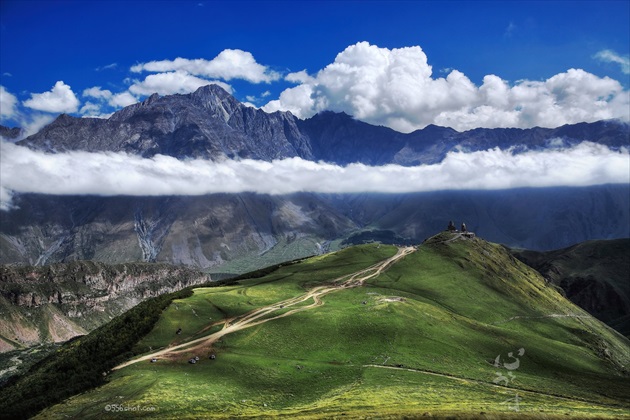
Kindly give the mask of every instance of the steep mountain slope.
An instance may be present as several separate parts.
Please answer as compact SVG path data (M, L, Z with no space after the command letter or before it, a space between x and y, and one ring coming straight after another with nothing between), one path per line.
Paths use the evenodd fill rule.
M326 201L317 195L299 194L288 196L266 196L251 194L219 194L203 197L134 198L130 197L71 197L25 196L19 202L20 208L3 214L0 220L0 262L21 262L38 265L58 261L83 260L87 259L115 263L130 261L156 261L190 265L206 269L222 267L220 271L243 273L263 266L319 253L327 247L326 242L343 236L344 232L354 228L354 224L330 207Z
M192 269L161 264L134 263L111 265L95 262L80 261L64 264L55 264L43 267L0 265L0 352L47 342L62 342L92 330L148 298L209 282L211 277Z
M547 279L563 289L568 299L628 337L630 333L630 258L630 238L605 241L590 241L578 244L568 248L547 252L539 252L527 250L513 250L512 252L516 257L537 270Z
M249 158L267 160L277 158L299 156L310 159L309 144L296 127L296 119L289 113L278 112L271 114L243 105L217 85L207 85L191 94L160 97L156 94L140 103L129 106L113 114L109 119L75 118L64 114L36 134L19 143L57 152L74 150L127 152L148 157L158 154L180 157L223 158Z
M329 195L303 193L286 196L273 196L250 194L220 194L196 197L72 197L25 195L16 199L17 209L0 214L0 263L18 262L35 265L76 260L94 260L112 263L135 261L154 261L195 266L214 272L243 273L260 267L336 249L341 240L360 231L377 229L391 231L399 236L419 242L444 227L449 219L466 222L470 228L489 240L510 246L538 250L557 249L590 239L630 237L630 185L613 185L579 188L521 189L502 191L455 191L399 195L389 194L363 194Z
M264 416L296 418L379 416L383 417L432 415L470 418L480 416L564 417L565 413L587 417L610 418L630 415L630 392L627 368L630 358L630 342L562 297L535 271L512 257L503 246L446 232L428 240L418 249L396 250L386 246L364 245L282 267L267 276L222 287L195 289L193 296L173 301L150 332L137 343L134 351L145 356L108 374L106 384L42 412L39 418L56 418L66 416L97 417L226 418L238 416ZM2 391L5 398L22 398L21 386L37 386L35 372ZM39 368L51 367L83 347L82 338ZM21 400L14 410L29 404ZM188 363L195 356L201 357L197 363Z
M286 196L271 196L251 194L220 194L197 197L70 197L25 195L16 199L19 209L1 213L0 221L0 263L18 262L39 265L56 262L88 259L112 263L132 261L155 261L190 265L217 272L243 273L260 267L336 249L339 241L358 231L376 229L391 231L404 238L420 241L442 227L450 219L466 222L470 228L490 240L511 246L539 250L557 249L590 239L630 237L630 185L615 185L582 188L521 189L504 191L457 191L400 195L376 194L328 195L303 193Z

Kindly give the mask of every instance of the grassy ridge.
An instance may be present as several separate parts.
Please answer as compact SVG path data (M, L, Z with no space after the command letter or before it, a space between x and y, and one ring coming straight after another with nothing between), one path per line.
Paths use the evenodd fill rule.
M85 418L158 417L164 418L297 417L309 418L378 416L383 418L429 414L440 416L506 418L517 414L524 418L576 416L606 418L630 417L630 382L622 367L630 362L630 343L567 301L530 268L512 258L503 247L478 240L444 242L452 237L441 234L363 286L336 291L323 297L323 305L230 334L211 346L154 363L140 362L110 374L106 385L40 413L42 418L77 417ZM266 276L215 289L198 288L191 297L174 300L152 330L136 346L137 352L153 350L206 334L215 322L303 293L309 289L370 265L395 253L393 247L366 245L282 267ZM507 376L508 370L492 365L498 355L506 362L519 348L525 349L508 387L496 385L497 370ZM518 413L507 401L519 394ZM187 359L197 354L201 360L192 366ZM218 354L216 360L207 359L210 352ZM174 334L181 326L182 335Z

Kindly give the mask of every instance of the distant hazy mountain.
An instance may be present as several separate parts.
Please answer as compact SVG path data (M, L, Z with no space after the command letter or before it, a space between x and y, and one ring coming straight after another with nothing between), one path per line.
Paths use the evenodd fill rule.
M466 222L470 229L489 239L511 246L537 250L559 249L589 239L630 237L630 185L576 188L520 189L501 191L470 191L423 193L399 195L387 194L324 195L303 193L286 196L271 196L252 194L219 194L195 197L95 197L23 195L16 199L17 209L0 214L0 263L18 262L36 265L85 259L116 263L131 261L155 261L190 265L221 272L240 273L263 266L336 249L342 239L359 232L368 240L372 230L384 230L417 243L445 228L448 221ZM382 239L377 232L373 238Z

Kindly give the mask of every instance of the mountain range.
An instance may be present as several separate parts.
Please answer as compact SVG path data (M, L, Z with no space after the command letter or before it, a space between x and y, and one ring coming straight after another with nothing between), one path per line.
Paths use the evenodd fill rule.
M153 261L190 265L217 273L242 273L255 268L339 248L341 242L357 234L368 241L373 232L386 231L388 235L417 243L444 227L450 218L464 223L489 240L534 250L553 250L586 240L630 237L630 184L566 188L527 188L493 191L448 191L407 194L318 194L305 192L288 195L267 195L250 193L155 197L56 196L41 194L18 194L14 199L17 208L0 214L0 263L21 263L37 265L76 260L94 260L106 262ZM63 114L39 132L18 142L22 146L54 153L75 150L94 152L122 152L145 157L161 154L181 159L202 158L219 161L245 158L266 161L294 157L343 165L351 163L414 165L438 163L451 151L478 151L496 147L516 151L553 149L590 141L617 150L630 146L630 125L615 121L575 124L552 129L478 129L462 132L434 125L405 135L385 127L369 125L342 113L324 112L303 121L288 112L269 113L242 104L217 85L207 85L187 95L152 96L142 102L124 108L106 119L78 118ZM2 128L8 137L18 137L20 130Z
M567 125L554 129L539 128L525 129L475 129L461 133L449 128L432 125L408 134L400 133L388 128L364 123L344 113L324 112L304 121L287 112L268 113L240 103L231 95L217 85L207 85L190 94L179 94L164 96L152 95L144 101L124 108L106 119L92 118L77 118L63 114L39 132L18 143L30 147L59 152L70 150L125 152L146 157L159 154L181 158L197 158L220 159L247 158L266 161L292 157L338 164L359 163L378 165L393 163L403 165L414 165L438 162L451 150L477 151L496 147L545 148L558 143L566 146L585 141L594 142L618 149L629 144L630 125L617 121L605 121Z

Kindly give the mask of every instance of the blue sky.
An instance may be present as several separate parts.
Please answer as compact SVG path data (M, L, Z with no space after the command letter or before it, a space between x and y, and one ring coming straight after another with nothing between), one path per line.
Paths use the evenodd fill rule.
M408 132L434 122L461 130L482 126L551 126L591 119L612 118L628 119L628 57L630 50L630 1L431 2L417 1L242 1L28 1L2 0L0 12L0 68L2 91L2 124L38 128L63 111L78 116L105 116L123 105L144 99L152 88L162 94L191 91L204 81L220 82L238 99L269 111L287 110L305 118L325 108L347 112L363 120ZM237 51L221 60L222 71L204 75L194 71L192 61L176 66L173 59L202 60L205 66L225 51ZM143 64L160 61L162 70L151 69ZM357 67L370 69L357 76ZM413 86L406 93L404 80ZM339 61L326 72L321 71L335 62ZM251 72L237 70L247 65Z

